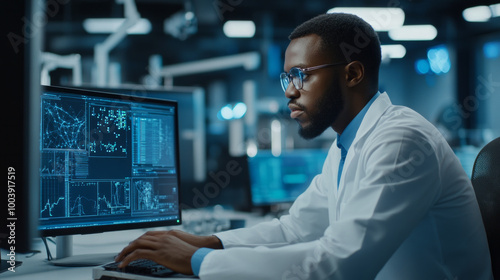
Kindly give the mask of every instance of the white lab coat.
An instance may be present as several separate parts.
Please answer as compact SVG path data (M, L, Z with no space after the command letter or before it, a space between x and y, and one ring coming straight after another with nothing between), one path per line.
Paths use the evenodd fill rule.
M334 143L330 150L321 174L315 177L309 187L295 202L290 210L290 214L255 226L216 234L224 244L225 250L215 250L207 255L201 265L200 279L346 279L350 280L369 279L430 279L445 280L492 279L489 255L484 228L471 183L454 154L437 129L417 113L405 107L392 105L387 94L383 93L377 98L369 109L348 152L338 190L336 185L340 151Z

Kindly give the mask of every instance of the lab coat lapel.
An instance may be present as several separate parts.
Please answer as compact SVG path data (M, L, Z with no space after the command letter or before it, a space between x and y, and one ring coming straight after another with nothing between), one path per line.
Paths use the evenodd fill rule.
M340 189L340 184L337 188L337 182L339 165L341 157L341 152L339 148L337 146L337 139L336 139L330 149L333 150L333 155L330 163L331 169L332 178L332 182L334 182L334 186L330 190L330 192L334 194L333 195L336 201L338 200L338 193Z
M344 195L345 191L344 189L346 177L352 176L349 174L356 171L349 172L354 157L356 157L364 142L365 136L374 128L376 124L388 107L392 105L387 93L384 92L374 101L366 113L363 119L349 150L345 161L341 178L338 190L335 190L335 196L338 203ZM338 159L340 159L340 150ZM337 163L337 170L338 170L338 161ZM337 172L339 171L335 172L338 176Z

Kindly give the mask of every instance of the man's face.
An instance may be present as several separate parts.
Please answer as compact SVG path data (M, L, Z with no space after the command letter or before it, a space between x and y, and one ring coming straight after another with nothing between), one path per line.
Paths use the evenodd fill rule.
M290 99L289 106L291 112L290 116L299 123L299 134L306 139L311 139L318 136L334 123L344 108L344 104L341 92L341 86L339 81L340 74L342 71L342 66L334 66L306 72L307 75L304 77L302 89L297 90L291 82L285 92L285 96ZM284 70L287 72L293 67L305 68L324 64L340 62L332 60L331 56L326 55L320 48L321 38L314 34L292 40L286 50Z

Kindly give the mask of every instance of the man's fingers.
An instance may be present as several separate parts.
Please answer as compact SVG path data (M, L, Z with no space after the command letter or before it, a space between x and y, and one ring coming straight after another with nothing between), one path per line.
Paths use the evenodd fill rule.
M191 263L190 261L192 256L198 247L194 246L171 234L171 232L164 232L164 234L159 233L149 234L145 234L133 242L128 246L124 248L115 261L120 262L119 267L123 268L128 265L133 261L139 259L150 259L173 270L186 274L192 274Z
M142 236L135 241L141 241L139 242L146 241L157 242L161 242L160 239L160 237L153 235L144 235Z
M153 251L149 249L137 249L125 256L121 262L118 266L118 267L123 268L125 267L131 262L138 259L151 259L153 255Z
M168 233L168 231L149 231L147 232L143 235L156 236L160 236Z
M139 249L149 249L153 250L159 246L157 244L158 240L156 237L152 236L141 236L141 237L132 242L122 250L119 254L114 260L118 262L123 260L126 256L135 251Z
M143 236L157 236L159 237L171 235L176 236L180 234L178 233L182 233L181 231L177 230L168 230L166 231L150 231L146 232Z

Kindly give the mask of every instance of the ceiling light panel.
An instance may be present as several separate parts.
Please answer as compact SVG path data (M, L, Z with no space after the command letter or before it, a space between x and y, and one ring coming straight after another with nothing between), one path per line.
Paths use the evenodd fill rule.
M358 16L367 22L373 27L375 31L387 31L396 28L400 27L404 24L405 16L404 11L400 8L372 8L362 7L358 8L354 7L338 7L330 9L327 13L346 13L353 14Z
M96 34L110 34L116 32L120 26L124 23L125 19L123 18L88 18L83 21L83 26L85 30L89 33ZM127 30L127 34L146 34L150 33L151 29L151 25L150 21L144 18L140 18L138 22Z
M232 38L250 38L254 36L255 34L256 29L255 24L253 21L241 21L231 20L226 22L223 26L223 31L226 36Z
M485 22L489 20L492 16L492 14L491 10L489 6L476 6L469 8L465 9L462 13L464 19L469 22Z
M388 34L391 39L397 41L429 41L435 39L438 33L436 28L432 25L408 25L395 29L389 30Z

